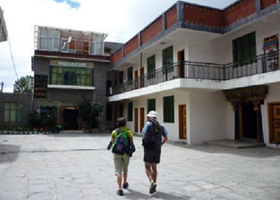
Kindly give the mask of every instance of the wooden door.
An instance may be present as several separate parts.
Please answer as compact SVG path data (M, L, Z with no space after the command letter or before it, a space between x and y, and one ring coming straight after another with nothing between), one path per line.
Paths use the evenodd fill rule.
M135 79L134 84L134 88L137 89L138 89L138 70L136 70L134 74L134 81Z
M140 70L140 78L141 76L140 81L140 86L141 88L144 87L144 68L143 66Z
M178 69L177 67L178 75L176 75L180 78L184 78L185 76L184 69L185 71L184 67L185 55L184 50L180 50L182 51L179 51L177 56L178 60Z
M135 108L134 111L134 132L138 133L138 108Z
M145 120L145 114L143 106L141 109L140 107L140 132L141 132L144 126Z
M269 104L269 142L272 143L280 143L280 103L276 104Z
M186 132L187 132L186 129L187 128L186 121L187 120L186 115L186 105L179 105L179 139L187 139Z

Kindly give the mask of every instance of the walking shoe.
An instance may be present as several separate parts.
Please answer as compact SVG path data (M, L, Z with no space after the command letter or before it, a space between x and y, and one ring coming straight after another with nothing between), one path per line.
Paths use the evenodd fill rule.
M157 187L156 183L151 183L150 189L149 193L152 194L156 192L156 185Z
M123 196L124 195L123 190L118 190L117 193L119 196Z
M126 183L123 183L123 187L124 189L128 188L129 185L127 181Z

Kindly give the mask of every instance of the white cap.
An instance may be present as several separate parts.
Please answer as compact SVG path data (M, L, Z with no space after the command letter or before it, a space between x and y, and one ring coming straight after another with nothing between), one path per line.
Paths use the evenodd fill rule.
M147 115L147 117L152 117L157 118L157 112L155 111L150 111Z

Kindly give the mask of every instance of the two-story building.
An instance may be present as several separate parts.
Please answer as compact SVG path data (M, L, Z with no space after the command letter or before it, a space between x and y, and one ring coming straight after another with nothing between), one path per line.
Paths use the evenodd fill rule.
M164 124L168 131L170 140L182 140L190 144L199 144L209 140L225 139L257 141L262 142L269 146L276 147L280 140L280 76L279 63L280 3L276 0L239 0L223 9L218 9L180 1L173 5L128 41L112 55L113 70L118 72L118 80L111 80L112 86L112 93L107 102L112 108L113 115L118 116L124 115L128 120L127 126L137 133L140 133L146 119L146 114L151 110L156 110L158 114L158 120Z

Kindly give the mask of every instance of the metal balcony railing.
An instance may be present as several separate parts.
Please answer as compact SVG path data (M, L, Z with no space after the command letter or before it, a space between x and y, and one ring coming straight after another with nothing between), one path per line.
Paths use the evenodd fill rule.
M220 64L209 63L195 62L186 61L174 63L171 65L163 67L157 70L153 73L145 74L145 75L123 83L119 85L112 88L113 94L118 94L149 86L168 81L180 78L189 79L199 79L221 81L229 80L244 77L275 71L280 69L279 64L279 52L272 52L274 53L264 54L254 57L242 62L229 63L224 65Z

